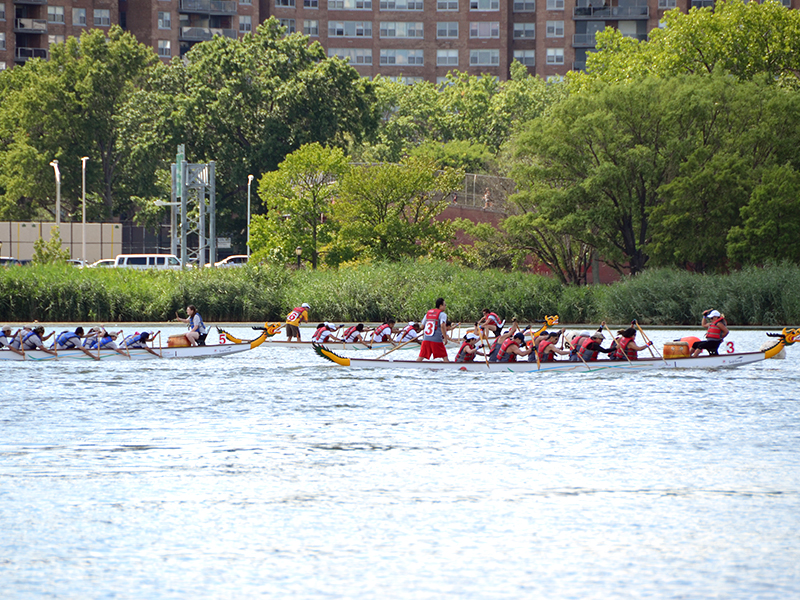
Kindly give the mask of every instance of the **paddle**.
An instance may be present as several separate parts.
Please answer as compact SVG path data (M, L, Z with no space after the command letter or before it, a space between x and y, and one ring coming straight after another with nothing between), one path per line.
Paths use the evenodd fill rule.
M620 350L627 360L630 366L632 366L632 363L629 357L625 348L624 348ZM605 324L605 322L603 322L603 326L609 334L611 336L612 340L616 339L613 334ZM617 341L617 347L619 350L619 341Z
M403 343L401 343L386 352L377 358L376 360L378 360L393 352L394 351L403 347L410 343L417 341L416 337Z
M490 350L489 349L488 339L487 339L485 334L484 327L479 327L481 338L482 343L485 347L484 354L485 363L488 369L489 367L489 362L488 360L490 354L486 352Z
M648 337L644 332L639 325L637 320L634 319L632 322L636 327L643 337L643 338L647 344L648 348L650 352L653 357L657 354L660 359L666 362L661 354L656 350L654 355L654 348L652 343Z

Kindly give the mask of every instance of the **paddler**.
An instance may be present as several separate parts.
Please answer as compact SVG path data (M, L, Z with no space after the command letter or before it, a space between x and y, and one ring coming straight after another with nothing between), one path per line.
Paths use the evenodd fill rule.
M705 340L695 342L692 346L691 357L697 357L703 350L707 350L709 355L717 355L719 346L723 340L729 333L724 315L716 310L711 309L704 311L701 326L706 329Z
M21 350L26 351L39 350L52 355L56 354L55 350L50 350L44 347L43 342L46 339L51 336L44 337L45 328L43 326L39 325L21 336Z
M486 308L482 312L483 315L476 325L483 327L486 332L491 332L495 337L499 337L502 331L502 328L505 322L495 313Z
M372 338L372 343L393 342L392 336L395 332L394 328L395 324L395 320L391 318L386 320L373 331Z
M556 355L569 355L571 351L558 348L557 346L558 340L565 330L563 329L559 331L546 332L541 336L537 337L536 352L529 355L528 360L530 361L551 362L556 360Z
M432 358L440 358L445 362L449 362L445 345L449 339L446 329L447 320L446 305L444 298L437 298L435 302L435 308L429 310L426 314L421 323L423 334L423 339L417 361L420 362Z
M0 330L0 349L7 349L19 355L24 355L24 353L15 346L20 345L15 335L19 334L19 329L16 334L12 334L12 327L4 324Z
M320 323L312 336L312 341L318 343L322 344L322 343L338 341L335 337L335 333L339 327L335 324L328 322Z
M637 331L635 327L630 327L624 330L619 330L615 348L609 357L612 360L638 360L638 352L645 349L652 344L652 341L642 346L638 345L635 341Z
M155 336L150 332L145 331L140 333L137 332L126 337L122 341L120 345L121 349L144 349L155 356L160 357L160 355L147 345L147 342L151 340Z
M365 327L363 323L358 323L358 324L350 327L345 330L342 335L342 342L347 343L361 343L365 345L368 345L363 336L366 332L364 331Z
M84 329L79 326L73 331L62 331L56 338L54 345L55 350L61 350L76 349L81 351L88 356L96 360L100 360L98 356L92 354L87 348L83 346L82 338L84 337Z
M458 363L465 362L473 362L478 355L484 356L484 352L479 352L476 345L479 340L479 338L477 334L473 332L468 332L464 337L462 344L455 357L454 361Z
M604 340L603 327L605 327L605 322L601 322L601 327L588 338L583 339L574 356L570 354L570 361L577 362L587 362L596 360L600 353L610 354L613 350L610 348L603 348L601 344Z
M302 321L308 322L308 312L310 308L309 303L303 303L298 307L294 308L286 317L286 329L287 341L291 341L295 336L298 342L301 341L299 326Z
M525 334L521 331L517 331L513 336L509 337L501 344L494 361L490 357L490 362L512 362L516 362L518 356L520 357L529 355L533 349L526 346L525 341Z
M411 321L398 333L395 339L396 343L403 343L412 341L418 338L421 329L418 323Z

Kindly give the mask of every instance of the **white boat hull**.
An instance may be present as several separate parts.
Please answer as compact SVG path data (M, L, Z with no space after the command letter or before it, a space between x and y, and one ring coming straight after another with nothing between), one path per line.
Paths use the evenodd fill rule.
M382 359L351 358L322 356L340 365L358 368L391 369L423 369L461 371L534 373L557 372L584 373L613 372L632 372L662 369L698 369L733 368L766 360L765 352L751 352L689 358L656 359L648 358L629 362L625 360L620 361L600 360L587 363L580 362L558 361L538 364L533 362L487 363L479 360L473 362L463 363L436 361L425 361L393 360L389 357Z
M325 342L325 347L336 351L371 350L388 350L393 348L400 343L393 344L389 342L383 342L370 345L365 345L361 343ZM264 347L303 348L312 349L314 342L309 341L303 341L299 342L295 341L277 340L273 338L269 338L264 342ZM421 339L420 342L412 342L403 347L406 349L415 349L419 350ZM457 344L451 341L446 346L453 349Z

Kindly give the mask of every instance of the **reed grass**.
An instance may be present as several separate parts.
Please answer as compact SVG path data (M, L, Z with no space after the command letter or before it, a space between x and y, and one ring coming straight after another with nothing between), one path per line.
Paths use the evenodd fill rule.
M445 298L450 319L465 324L477 321L483 308L490 308L508 321L516 318L522 325L542 320L544 316L558 314L563 324L638 321L643 324L668 325L698 325L703 311L712 307L724 312L730 325L788 325L800 323L800 266L785 264L751 267L729 275L705 275L670 269L651 270L607 286L562 286L550 277L532 274L473 270L442 261L420 260L407 262L362 264L333 270L293 270L259 266L231 269L179 271L141 271L118 269L79 269L56 265L46 265L0 269L0 320L13 322L46 321L87 322L166 321L193 303L208 322L283 320L291 308L307 301L311 306L310 321L375 322L392 316L399 322L420 320L439 296Z

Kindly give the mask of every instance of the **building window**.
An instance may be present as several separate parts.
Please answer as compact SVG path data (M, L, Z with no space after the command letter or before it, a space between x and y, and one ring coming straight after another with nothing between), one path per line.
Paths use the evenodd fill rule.
M0 3L0 20L5 20L5 5L4 3Z
M564 0L547 0L547 10L564 10Z
M338 21L329 21L328 26L328 37L372 37L372 23L369 21L358 22L352 21L336 22Z
M295 6L295 0L275 0L275 6L278 7L290 7L294 8Z
M423 0L382 0L380 3L380 10L414 11L420 11L424 10L423 4Z
M0 71L6 70L7 66L5 61L0 61Z
M4 32L0 32L0 50L6 50L6 33Z
M564 48L547 48L547 54L546 61L548 65L564 65Z
M252 0L239 0L239 4L242 5L250 5L252 4Z
M372 10L372 0L328 0L328 10Z
M171 13L164 11L158 11L158 29L171 29Z
M458 66L458 50L437 50L437 66Z
M335 56L340 58L349 60L350 64L355 65L372 65L372 49L362 49L350 48L346 49L338 48L328 48L328 56L333 57Z
M56 44L63 43L65 42L65 36L63 35L55 35L52 34L48 35L48 46L52 46Z
M535 12L535 1L531 0L515 0L513 4L513 12Z
M72 14L72 18L73 26L86 26L87 23L86 18L86 8L73 8Z
M499 50L470 50L470 66L499 66Z
M296 32L296 24L295 19L287 19L281 18L279 21L280 26L286 28L285 34L292 34ZM242 28L241 19L244 17L240 17L240 31L242 31L241 26ZM251 24L248 22L248 31L250 31Z
M303 33L309 36L315 36L315 37L319 35L319 20L304 20Z
M564 21L546 21L546 37L551 38L564 38Z
M304 8L317 9L319 4L319 0L304 0L303 4Z
M440 39L448 39L446 38L454 39L458 38L459 28L458 22L437 22L437 38Z
M470 22L470 38L499 38L499 22Z
M385 49L380 51L380 65L387 65L410 66L422 66L424 63L424 55L423 50L419 49L415 50Z
M47 21L50 23L65 23L64 12L64 6L47 6Z
M470 0L470 11L495 11L499 10L499 0Z
M171 57L171 42L168 40L158 40L157 52L159 57Z
M535 39L535 23L514 23L513 32L513 37L516 39Z
M658 0L658 9L669 9L676 8L677 4L677 0Z
M514 59L526 66L531 67L535 66L535 50L531 49L532 50L515 50L513 54Z
M437 0L437 11L459 11L458 0Z
M424 38L423 22L380 22L380 38L409 38L420 39Z
M94 9L93 14L93 23L95 27L108 27L111 25L110 14L110 9Z

